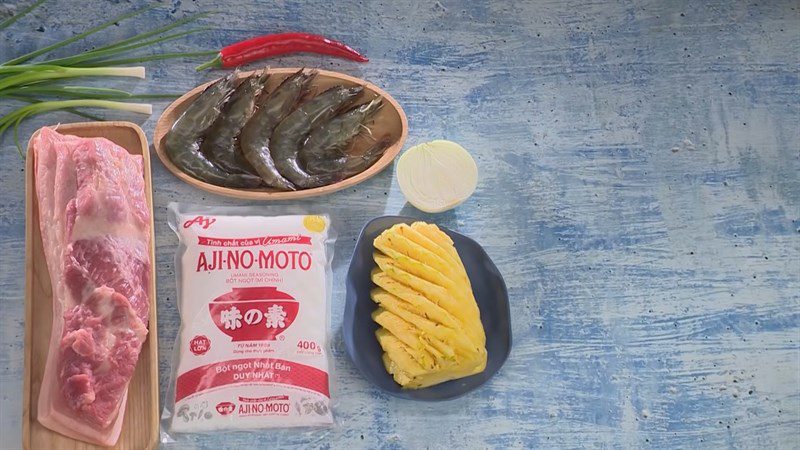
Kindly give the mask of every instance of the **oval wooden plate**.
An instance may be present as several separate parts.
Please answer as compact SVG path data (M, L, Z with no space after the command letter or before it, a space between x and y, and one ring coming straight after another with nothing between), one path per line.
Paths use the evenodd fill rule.
M365 91L359 98L359 102L364 101L376 96L382 96L386 102L368 126L376 139L388 135L392 138L392 142L380 159L365 171L337 183L317 188L293 191L281 191L269 188L249 189L237 189L218 186L201 181L185 173L175 166L166 154L162 141L165 135L185 109L212 81L196 87L175 101L163 112L156 125L154 133L154 145L156 153L166 168L183 181L211 193L237 198L256 200L277 200L298 199L328 194L357 184L377 174L392 162L399 153L407 137L408 127L406 115L400 105L387 93L373 84L358 78L332 71L318 70L318 74L313 82L314 92L318 93L336 84L349 86L364 85ZM267 70L270 75L267 85L269 91L275 89L285 78L301 69L299 68L275 68ZM351 154L361 154L374 141L358 136L351 147ZM252 74L254 71L240 73L240 78Z

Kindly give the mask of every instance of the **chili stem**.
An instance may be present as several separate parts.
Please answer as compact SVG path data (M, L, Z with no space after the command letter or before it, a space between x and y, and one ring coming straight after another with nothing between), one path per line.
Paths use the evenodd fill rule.
M196 67L196 71L201 71L211 67L220 67L221 65L222 59L221 61L221 56L218 52L214 52L216 53L216 57L211 60Z

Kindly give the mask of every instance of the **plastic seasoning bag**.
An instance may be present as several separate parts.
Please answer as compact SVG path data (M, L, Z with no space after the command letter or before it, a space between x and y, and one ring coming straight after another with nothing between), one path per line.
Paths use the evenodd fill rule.
M333 425L330 393L329 328L329 307L331 291L331 263L335 238L327 215L298 215L264 216L262 208L212 207L170 203L167 222L180 238L175 260L181 327L175 344L171 378L162 416L162 442L173 442L178 434L289 427L320 427Z

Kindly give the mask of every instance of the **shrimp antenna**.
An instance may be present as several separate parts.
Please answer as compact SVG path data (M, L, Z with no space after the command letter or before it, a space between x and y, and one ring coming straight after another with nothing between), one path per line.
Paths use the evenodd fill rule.
M373 135L373 133L371 129L365 125L363 124L359 124L359 127L364 128L362 129L366 130L366 134L373 142L377 140Z

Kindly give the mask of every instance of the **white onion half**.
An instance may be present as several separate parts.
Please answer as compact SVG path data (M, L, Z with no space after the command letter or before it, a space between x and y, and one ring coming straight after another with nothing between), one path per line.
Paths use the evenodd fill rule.
M477 184L477 166L470 153L457 143L444 140L436 140L431 142L420 144L409 149L399 159L397 165L397 177L400 188L408 202L420 210L431 213L437 213L451 209L465 201L475 191Z

